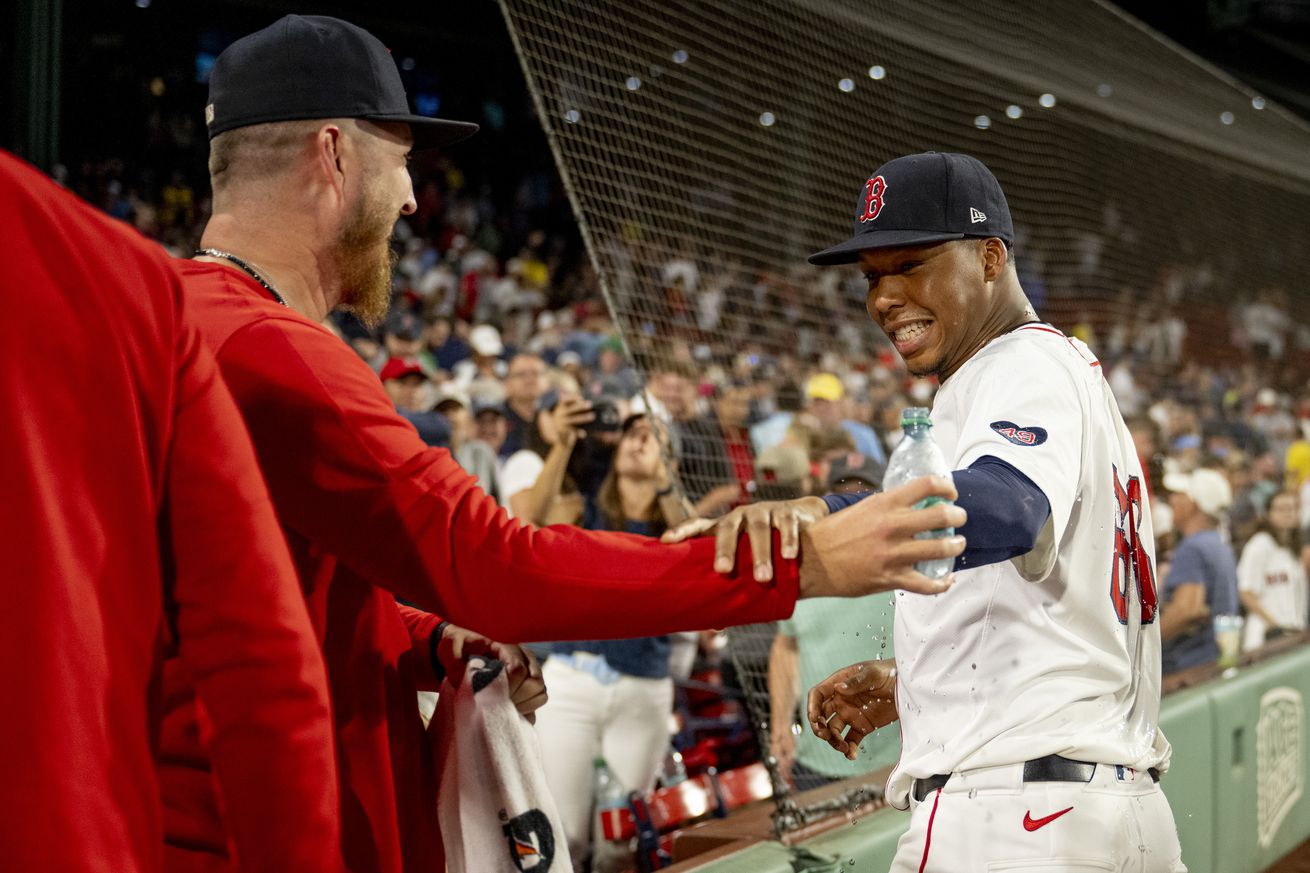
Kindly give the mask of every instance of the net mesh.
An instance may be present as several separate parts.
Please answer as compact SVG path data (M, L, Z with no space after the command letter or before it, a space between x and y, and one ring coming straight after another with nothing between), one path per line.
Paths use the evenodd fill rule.
M848 236L857 192L873 168L900 154L929 150L967 152L986 162L1006 190L1018 232L1015 249L1021 280L1042 317L1089 340L1108 365L1129 360L1147 389L1188 360L1240 364L1260 339L1251 312L1303 324L1306 306L1297 284L1310 266L1310 126L1105 4L1080 0L1010 0L986 4L868 0L660 0L500 0L536 105L612 314L636 367L649 377L650 402L670 422L683 487L706 508L747 462L696 430L697 408L725 422L723 403L776 407L784 383L800 385L818 371L836 372L849 392L847 414L878 423L880 376L903 377L885 339L864 313L864 286L853 268L809 268L804 256ZM733 639L738 671L760 731L768 721L766 663L772 628L753 628ZM1269 367L1305 363L1306 337L1294 332L1284 348L1259 348ZM772 495L767 476L755 476L733 500ZM713 396L697 394L701 382L719 385ZM870 656L853 643L851 661Z

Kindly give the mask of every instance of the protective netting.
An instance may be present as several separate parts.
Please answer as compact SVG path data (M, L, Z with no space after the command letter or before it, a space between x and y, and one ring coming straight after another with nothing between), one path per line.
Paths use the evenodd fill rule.
M864 312L864 288L854 269L811 269L804 255L848 236L858 189L871 171L892 156L926 150L970 152L991 167L1008 195L1017 230L1016 253L1022 282L1043 318L1087 338L1110 367L1123 360L1145 391L1188 361L1304 363L1307 345L1300 280L1310 269L1310 126L1179 49L1107 4L1077 0L1013 0L990 3L782 0L500 0L611 312L659 410L671 422L683 486L711 509L716 486L744 483L739 499L788 491L792 482L777 470L742 472L753 463L723 441L736 415L722 416L722 402L754 404L758 416L833 392L803 386L817 373L836 374L848 416L883 429L884 381L918 399L886 343ZM738 671L762 731L768 715L765 672L772 633L750 633L735 640ZM697 403L721 427L717 438L696 424ZM822 463L845 446L818 446L808 460ZM866 642L852 641L852 661L869 656ZM803 389L800 402L785 400L788 384Z

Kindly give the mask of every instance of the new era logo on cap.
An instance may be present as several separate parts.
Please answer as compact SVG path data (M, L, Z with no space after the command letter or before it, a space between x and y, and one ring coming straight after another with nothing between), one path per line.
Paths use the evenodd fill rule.
M1012 246L1014 235L1009 209L998 181L982 163L969 155L930 152L899 157L884 164L866 178L857 203L852 238L810 256L810 262L819 265L856 263L862 250L926 245L968 238L997 238Z

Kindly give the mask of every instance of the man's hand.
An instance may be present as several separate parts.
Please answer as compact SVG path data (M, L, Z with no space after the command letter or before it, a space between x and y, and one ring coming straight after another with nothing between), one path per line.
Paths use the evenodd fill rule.
M896 690L896 666L894 660L873 660L860 662L839 670L810 690L808 698L808 718L814 734L851 760L855 760L858 748L863 739L875 730L898 719L895 700Z
M950 588L954 576L934 581L914 570L917 562L957 557L965 548L964 538L958 535L944 538L915 540L915 534L950 527L961 528L967 520L967 513L958 506L942 503L922 509L912 508L921 501L934 496L953 500L958 495L949 477L922 477L888 492L873 495L841 511L817 521L801 532L800 597L840 596L855 597L898 588L921 594L938 594Z
M786 783L794 788L795 784L792 773L795 760L796 738L792 731L791 719L788 723L771 727L770 747L769 754L774 757L779 775Z
M690 519L666 532L660 539L665 543L674 543L713 532L716 538L715 571L726 574L730 573L735 562L739 534L744 526L755 562L754 577L758 582L769 582L773 578L771 537L773 528L779 530L781 557L792 560L798 556L801 531L815 521L828 515L828 505L819 497L806 497L788 501L766 501L738 508L719 519Z
M437 657L452 684L457 686L463 679L465 672L465 659L475 655L495 658L503 663L508 681L510 694L518 712L534 723L536 710L547 702L547 694L539 663L532 653L521 646L497 642L479 634L446 622L437 650Z

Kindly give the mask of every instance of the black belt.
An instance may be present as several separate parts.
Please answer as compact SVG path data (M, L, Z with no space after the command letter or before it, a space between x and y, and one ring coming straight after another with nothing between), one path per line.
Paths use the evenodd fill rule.
M1090 782L1095 772L1096 764L1068 759L1057 755L1051 755L1024 762L1023 775L1023 782ZM949 773L915 780L912 789L913 798L917 802L922 802L929 794L944 787L950 778ZM1150 768L1148 772L1154 782L1159 782L1159 771L1155 768Z

